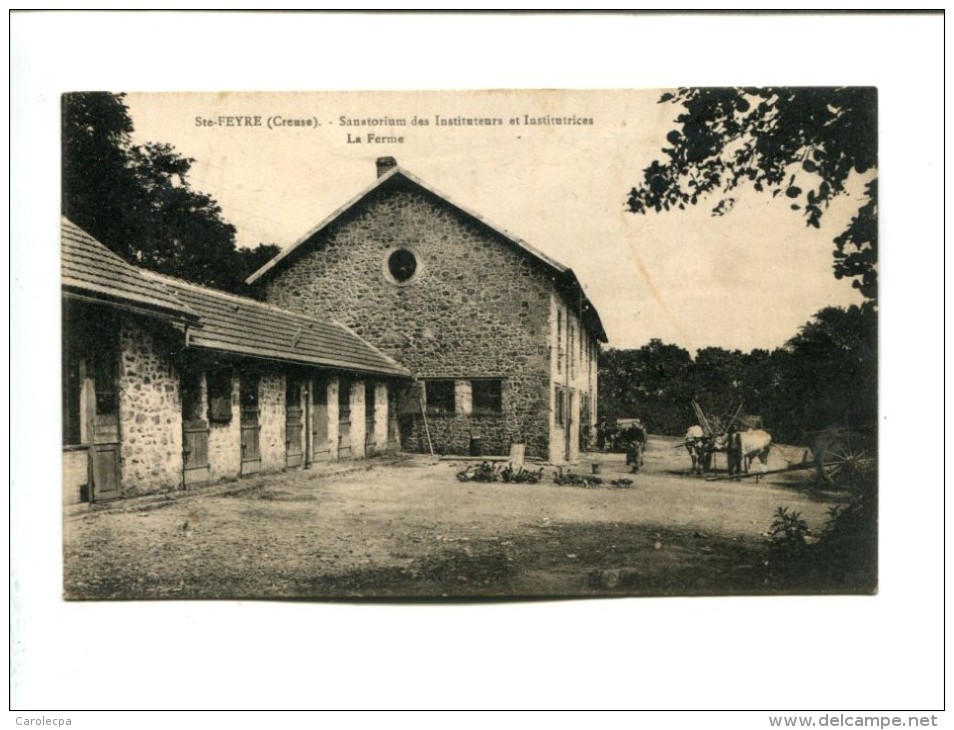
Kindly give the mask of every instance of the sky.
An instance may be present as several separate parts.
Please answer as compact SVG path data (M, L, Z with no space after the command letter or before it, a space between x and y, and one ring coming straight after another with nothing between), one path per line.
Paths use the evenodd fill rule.
M717 198L689 210L637 215L626 211L626 197L645 167L658 158L679 107L657 103L664 89L637 90L278 93L129 93L126 99L135 128L134 142L166 141L194 161L190 184L219 201L224 218L236 226L239 246L292 245L315 225L374 182L376 157L389 156L437 191L573 269L601 315L612 348L637 348L655 337L694 350L709 346L746 350L779 347L824 306L857 304L862 300L847 280L837 281L832 274L833 240L860 205L860 181L823 216L821 229L812 229L785 201L742 188L734 209L722 218L710 215ZM498 119L493 125L439 124L461 118ZM578 124L553 125L553 117L574 117Z

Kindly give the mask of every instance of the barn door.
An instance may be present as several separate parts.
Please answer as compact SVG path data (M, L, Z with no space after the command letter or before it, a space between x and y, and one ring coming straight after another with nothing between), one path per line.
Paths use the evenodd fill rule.
M206 421L200 419L183 421L183 485L201 484L208 481L210 474L209 451L209 428Z
M339 379L338 395L339 415L338 452L338 459L349 458L353 455L351 433L351 381L343 377Z
M259 401L258 397L259 381L257 374L243 373L240 380L240 390L241 412L240 422L241 440L241 475L257 473L261 467L261 458L259 442L260 427L259 422Z
M203 418L204 401L200 374L186 371L181 380L182 394L183 455L183 484L187 486L191 484L200 484L209 480L210 475L209 452L209 425Z
M365 455L369 457L373 456L376 448L375 429L375 384L370 381L365 381Z
M317 378L314 384L311 425L312 431L312 461L330 461L333 457L328 437L329 426L328 417L328 405L327 401L328 383L324 378Z
M399 449L399 428L397 412L397 395L394 387L389 385L387 389L388 404L387 413L387 420L388 424L387 433L387 448L389 453L396 453Z
M565 405L566 411L564 435L565 435L565 453L564 458L568 461L572 459L572 426L575 422L574 417L574 391L568 388L565 392Z
M590 401L588 393L580 393L580 423L578 444L580 453L589 451L590 447L591 418L590 411Z
M91 369L93 394L91 419L92 423L91 466L93 481L91 500L98 501L116 498L121 495L121 473L120 468L121 448L118 389L118 354L113 347L106 346L93 351L91 358Z
M303 424L302 391L300 381L289 375L287 379L286 392L286 468L296 468L302 466L304 453L303 448Z

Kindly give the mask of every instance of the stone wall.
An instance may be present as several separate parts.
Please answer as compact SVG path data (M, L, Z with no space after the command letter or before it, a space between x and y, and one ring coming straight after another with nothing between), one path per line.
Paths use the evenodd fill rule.
M466 416L472 415L473 410L472 394L473 389L471 380L457 380L454 385L455 413Z
M550 355L548 337L553 272L542 263L514 249L497 234L419 191L388 188L369 198L298 250L290 259L266 277L265 288L268 301L288 309L340 321L423 378L503 378L503 412L496 416L456 414L439 418L430 430L437 452L467 453L470 434L478 431L488 447L506 454L512 441L525 443L528 455L547 457ZM400 284L388 273L388 256L400 247L415 253L418 268L410 279ZM420 418L404 417L405 449L427 450Z
M124 496L176 489L182 484L182 427L179 376L170 357L173 343L136 319L126 318L120 328L121 361L119 375L119 411L120 415L122 492Z
M549 396L551 407L549 423L550 438L549 459L554 462L574 462L579 459L582 421L582 396L589 395L591 413L590 422L595 424L596 382L596 358L597 346L594 339L587 333L577 311L555 294L551 300L549 337L551 346L550 371L551 386ZM566 419L569 430L557 421L557 410L555 402L557 384L563 390L567 410Z
M340 382L338 377L332 377L327 382L327 403L328 425L328 442L330 447L332 459L337 459L339 446L339 408L338 395Z
M365 380L352 380L350 394L350 435L352 447L352 458L363 458L366 454L365 444L366 430L365 407Z
M388 424L389 413L388 410L388 386L383 383L377 383L373 385L375 389L374 430L374 440L376 453L381 453L387 449Z
M240 404L239 381L237 373L232 372L231 379L231 420L227 423L210 421L209 445L210 479L216 481L225 478L235 478L239 476L241 471L241 459Z
M266 472L280 471L286 467L286 447L285 440L286 424L285 401L286 390L285 377L282 373L272 370L264 370L259 381L259 442L261 457L261 471Z

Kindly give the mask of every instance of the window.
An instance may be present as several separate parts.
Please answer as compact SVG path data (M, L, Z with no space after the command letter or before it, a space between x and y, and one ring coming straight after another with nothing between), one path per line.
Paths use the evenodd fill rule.
M339 378L338 395L339 421L349 421L351 412L351 381L344 377Z
M427 411L433 414L453 414L455 411L455 384L453 380L434 380L426 382L425 392Z
M254 372L242 372L240 382L241 421L242 425L257 425L259 421L259 393L260 379L258 374Z
M375 385L372 381L365 384L365 416L366 420L370 420L374 418L375 414Z
M193 421L202 420L203 412L201 381L201 374L194 371L187 371L182 375L181 382L182 406L183 421Z
M100 416L105 415L118 415L118 389L117 385L118 367L118 355L115 349L111 347L106 343L98 343L96 347L91 354L91 367L95 388L96 415Z
M395 280L400 283L404 283L413 277L417 269L417 260L413 252L403 248L393 251L389 256L387 261L388 271Z
M568 321L568 335L567 339L568 351L568 368L569 376L571 379L575 377L575 365L574 342L575 340L574 327L573 323Z
M230 369L220 369L207 372L207 383L209 403L209 421L219 423L230 423L232 416L231 402L232 386L232 373Z
M563 355L562 342L562 310L558 310L557 325L557 333L556 331L557 339L557 373L562 373L562 359Z
M290 375L286 379L286 407L300 407L302 390L300 381Z
M490 414L502 412L502 382L498 379L488 379L484 380L475 380L471 382L472 394L472 406L474 414Z
M555 422L558 427L563 427L565 424L565 395L564 390L561 385L556 385L554 391L554 400Z

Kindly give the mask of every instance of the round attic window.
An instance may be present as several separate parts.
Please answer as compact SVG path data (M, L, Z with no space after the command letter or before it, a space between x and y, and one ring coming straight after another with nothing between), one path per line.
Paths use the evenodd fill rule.
M413 252L404 248L400 248L393 251L389 256L387 260L387 265L388 271L395 281L402 283L409 281L414 275L417 270L418 266L417 258Z

